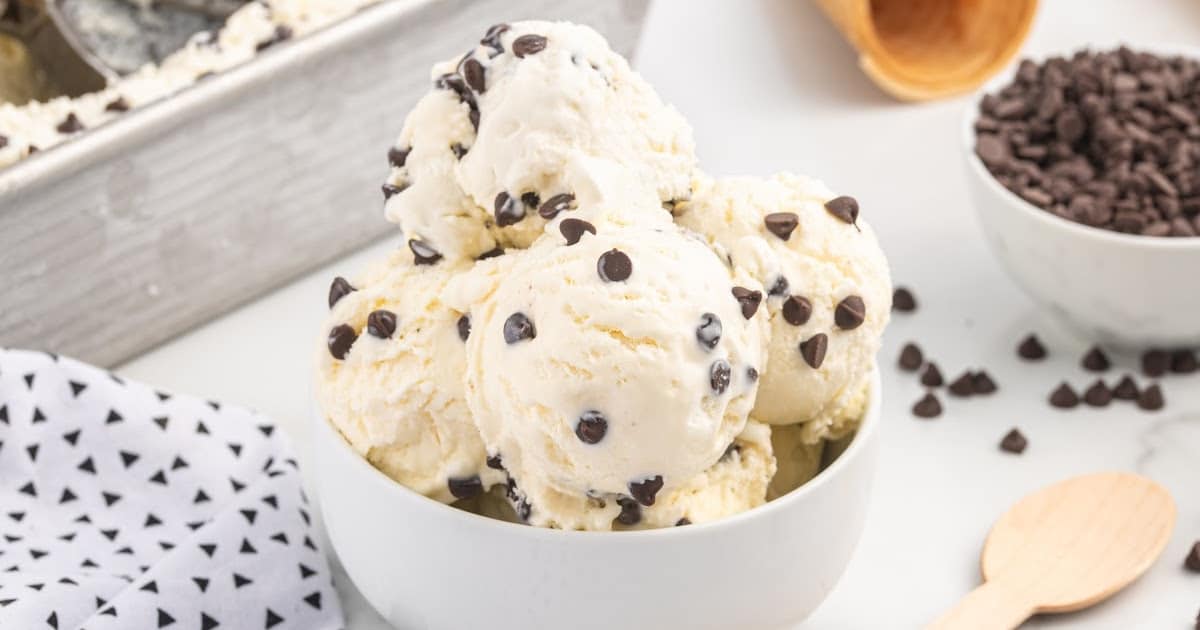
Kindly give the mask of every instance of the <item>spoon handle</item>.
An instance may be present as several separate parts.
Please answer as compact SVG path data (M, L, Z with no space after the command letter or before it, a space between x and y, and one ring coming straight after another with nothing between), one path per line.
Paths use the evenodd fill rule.
M1010 584L1006 584L1001 580L991 580L984 583L966 595L951 609L936 621L927 626L926 630L1010 630L1017 627L1035 612L1035 605L1029 601L1028 594L1019 585L1015 588Z

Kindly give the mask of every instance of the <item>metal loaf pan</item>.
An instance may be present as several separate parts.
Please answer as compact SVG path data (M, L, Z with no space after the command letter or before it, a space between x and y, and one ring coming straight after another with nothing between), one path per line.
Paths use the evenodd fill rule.
M385 155L411 105L430 88L428 69L436 61L462 52L493 23L523 19L566 19L594 26L624 55L633 50L645 11L643 2L576 0L388 0L309 36L269 49L250 63L204 80L171 98L137 110L0 172L0 346L37 348L70 355L102 365L114 365L317 266L396 229L382 219L381 184L387 172Z

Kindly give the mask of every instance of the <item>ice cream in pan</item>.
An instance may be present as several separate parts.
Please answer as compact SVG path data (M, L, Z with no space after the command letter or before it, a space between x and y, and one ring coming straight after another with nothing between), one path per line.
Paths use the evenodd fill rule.
M866 404L866 385L889 313L891 289L887 263L854 198L836 195L815 180L794 176L713 180L699 171L688 124L591 29L567 23L524 22L493 26L470 52L434 67L431 91L416 104L388 158L392 169L384 187L387 217L400 225L406 246L358 278L334 281L319 354L315 389L321 411L359 453L393 479L431 498L537 526L590 530L667 527L706 522L753 508L808 481L819 469L824 444L852 434Z

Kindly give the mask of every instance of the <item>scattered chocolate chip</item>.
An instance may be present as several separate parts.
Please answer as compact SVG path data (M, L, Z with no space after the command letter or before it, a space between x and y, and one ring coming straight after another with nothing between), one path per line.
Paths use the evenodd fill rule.
M722 323L718 316L712 313L705 313L701 316L700 323L696 330L696 337L703 348L710 350L715 348L719 342L722 334Z
M744 287L736 286L732 288L732 294L739 303L743 315L747 320L752 318L756 312L762 299L762 291L752 290Z
M593 234L596 234L596 228L590 223L581 219L571 218L565 218L560 222L559 227L560 232L566 240L566 245L570 246L579 242L585 232Z
M828 338L826 334L822 333L818 333L799 344L799 350L803 358L808 365L814 369L819 369L825 358L828 346Z
M1013 428L1005 435L1000 443L1000 449L1007 452L1015 454L1022 454L1028 445L1028 442L1024 435L1017 429Z
M432 265L442 259L442 255L427 243L417 239L409 239L408 246L414 256L414 263L417 265Z
M1142 370L1145 375L1156 378L1164 375L1170 367L1171 361L1171 356L1165 351L1157 349L1151 349L1142 354L1141 360Z
M506 192L502 192L497 195L494 204L494 213L496 220L496 224L501 227L504 227L516 224L525 218L525 209L523 204L517 203L517 200L511 196Z
M84 126L75 113L71 112L67 116L63 121L58 124L56 128L59 133L64 134L72 134L83 130Z
M105 110L111 112L119 113L128 111L130 107L129 103L121 96L106 105Z
M616 518L617 522L629 526L635 525L640 522L642 517L640 505L632 498L622 496L617 498L617 502L621 509L620 513Z
M947 390L953 395L959 397L967 397L971 396L975 393L974 380L974 374L970 371L966 371L950 383Z
M767 214L764 218L764 225L768 232L785 241L789 240L792 233L798 225L799 219L797 214L790 212L778 212Z
M1107 355L1097 346L1093 346L1085 355L1081 361L1081 365L1087 370L1095 372L1100 372L1108 370L1111 365Z
M1024 359L1034 361L1044 359L1047 355L1046 349L1036 334L1031 334L1019 344L1017 350L1018 356Z
M835 324L840 328L844 330L853 330L860 326L865 320L866 314L864 300L859 296L853 295L845 298L839 302L835 309Z
M787 295L789 283L786 277L779 275L772 284L768 292L768 296L777 297Z
M456 158L460 160L468 153L468 148L464 147L461 143L451 143L450 147L451 151L455 154Z
M1135 401L1140 397L1140 392L1132 376L1127 374L1121 379L1113 390L1113 394L1116 399L1125 400L1131 400Z
M730 384L732 375L732 370L730 364L723 359L719 359L713 362L710 368L710 385L713 391L718 395L723 394L728 388Z
M546 220L550 220L556 217L559 213L571 210L575 208L575 195L571 193L563 193L552 196L541 205L538 210L539 215Z
M1052 406L1062 409L1068 409L1076 407L1081 402L1075 391L1065 381L1050 394L1049 401Z
M615 248L601 254L597 262L597 273L604 282L621 282L626 280L632 275L632 262L628 255Z
M482 253L477 256L475 260L480 261L501 256L505 253L504 248L497 246L492 249Z
M392 147L388 151L387 156L390 166L397 168L401 168L405 166L407 158L411 151L411 148Z
M497 53L502 53L504 50L500 40L501 35L511 29L510 25L503 23L492 25L488 30L484 37L480 40L480 44L491 48Z
M530 34L521 36L514 40L511 46L513 54L517 57L521 58L538 53L545 49L547 45L547 39L539 35Z
M793 295L787 298L784 302L782 308L782 313L785 320L790 324L796 326L801 326L808 322L812 313L812 306L810 301L806 297Z
M1086 404L1095 407L1105 407L1113 400L1113 393L1102 380L1096 380L1084 393L1083 399Z
M520 198L527 208L537 210L540 205L540 196L535 192L529 191L522 194Z
M848 196L839 196L825 203L825 209L831 214L840 220L848 224L856 225L857 218L859 213L859 205L855 198Z
M924 363L923 353L917 345L911 342L905 344L902 348L899 358L898 364L902 370L912 372L921 368Z
M328 294L328 304L331 309L332 307L345 296L357 289L344 278L338 275L333 281L330 286Z
M471 330L471 320L469 314L464 314L458 319L456 324L458 335L464 343L468 340Z
M2 149L8 146L8 138L0 133L0 149Z
M936 363L930 362L926 364L925 369L920 378L921 384L927 387L935 388L944 385L944 379L942 374Z
M902 312L914 312L917 308L917 303L914 295L909 289L902 287L897 287L893 293L892 310Z
M637 482L630 482L628 485L631 495L640 505L648 507L654 505L657 494L663 486L663 479L661 475L657 475Z
M575 429L575 433L580 440L587 444L596 444L603 440L607 431L608 422L601 412L594 410L584 411L579 418Z
M486 90L486 70L482 64L474 58L468 57L462 61L459 67L459 71L468 86L477 93L483 94Z
M1147 411L1157 411L1163 409L1165 402L1160 386L1157 384L1152 384L1145 388L1138 397L1138 407Z
M993 393L998 389L994 381L986 371L979 370L971 374L972 392L979 395L985 395Z
M505 470L502 459L501 455L497 454L495 455L491 455L487 457L486 462L487 467L492 469L499 470Z
M358 335L352 327L346 324L342 324L332 328L328 336L327 343L328 348L332 357L338 360L343 360L353 344L356 340Z
M287 25L280 24L276 26L270 38L261 42L256 45L256 51L260 52L277 44L289 40L294 35L293 30Z
M1191 572L1200 573L1200 540L1194 543L1184 561L1184 567Z
M387 310L380 309L372 312L368 315L367 324L367 329L368 333L377 338L386 339L390 338L395 332L397 325L397 319L395 313Z
M682 517L676 521L675 526L677 527L691 525L692 523L688 518Z
M1180 374L1189 374L1195 372L1199 367L1196 355L1190 350L1183 349L1173 352L1171 358L1171 371Z
M408 185L403 183L399 185L395 185L390 183L384 183L381 187L385 201L407 189Z
M942 414L942 405L936 396L931 392L926 394L911 407L913 415L920 418L929 419L937 417Z
M746 378L751 382L757 381L759 377L759 373L757 369L753 367L748 367L746 370Z
M517 312L509 316L506 320L503 327L503 332L506 343L510 345L515 344L519 342L536 338L536 330L532 321L523 313Z
M471 123L474 131L478 132L480 124L480 111L476 108L472 107L469 112L468 115L469 122Z
M466 499L478 496L483 493L483 486L481 480L478 476L474 476L467 478L448 478L448 487L451 494L458 499Z

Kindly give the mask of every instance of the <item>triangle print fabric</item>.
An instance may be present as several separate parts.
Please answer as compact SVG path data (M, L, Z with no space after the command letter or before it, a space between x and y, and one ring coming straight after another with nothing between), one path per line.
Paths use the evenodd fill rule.
M344 622L324 557L316 546L311 524L312 507L304 496L296 463L284 438L268 420L244 410L157 391L78 362L41 353L0 350L0 628L93 630L174 628L287 629L322 630L340 628Z

